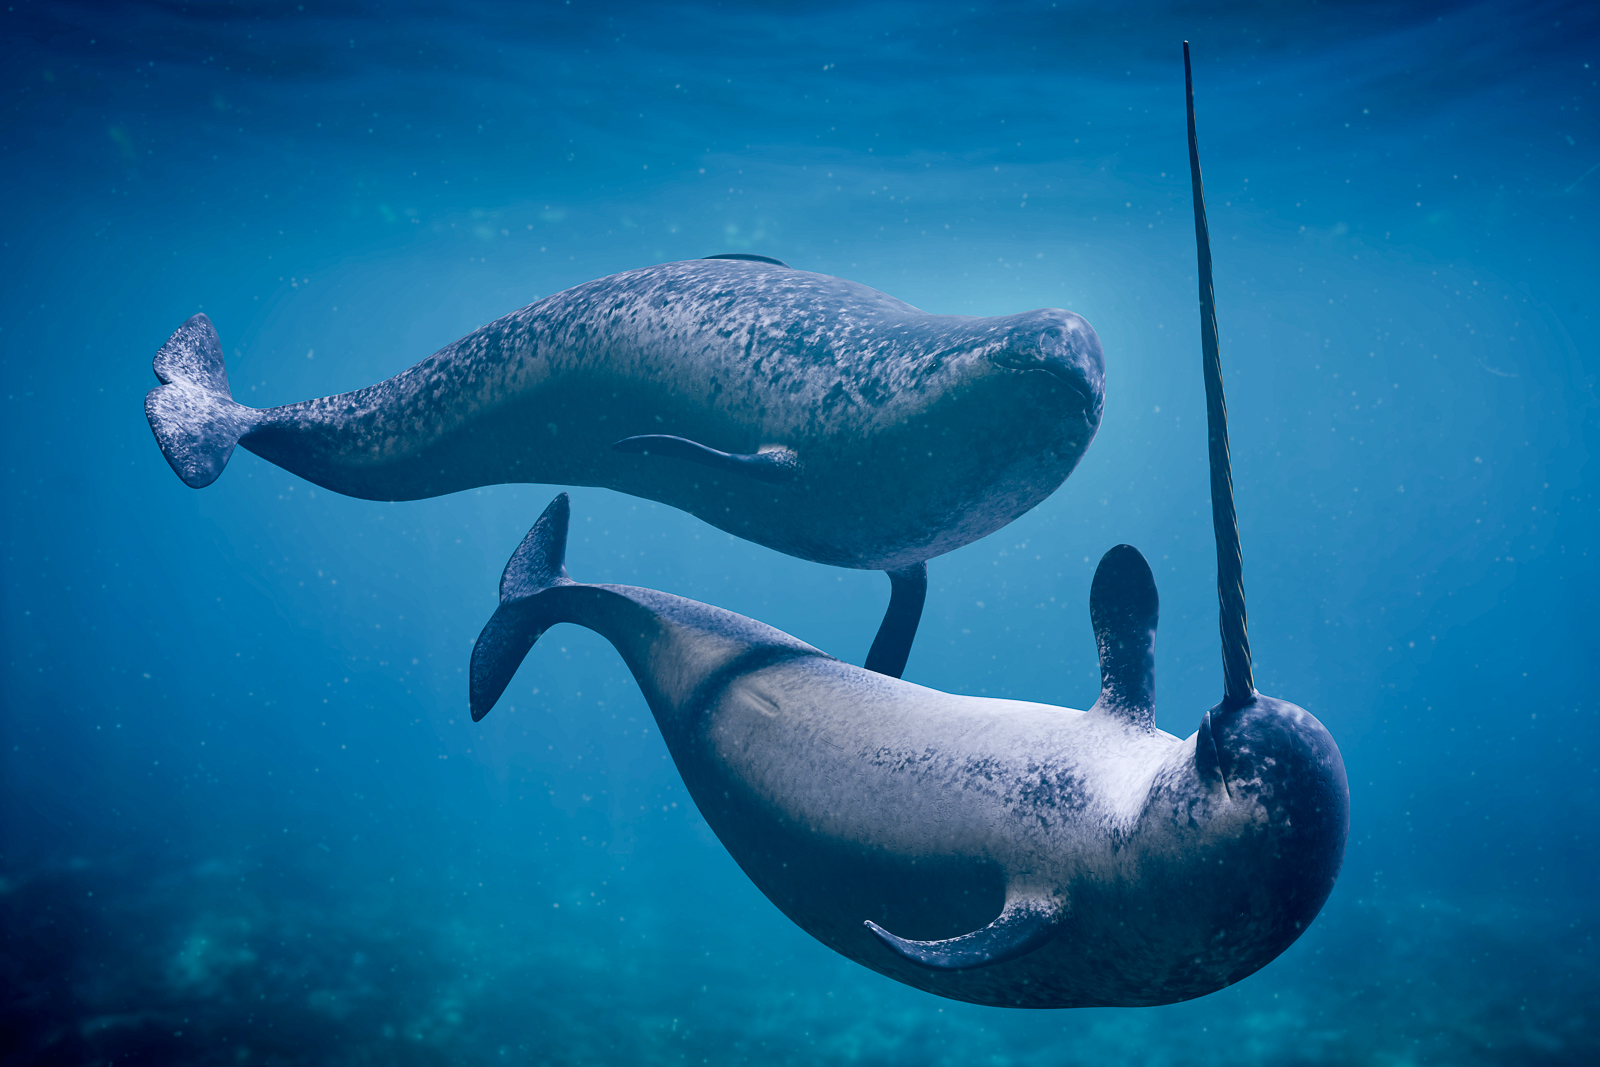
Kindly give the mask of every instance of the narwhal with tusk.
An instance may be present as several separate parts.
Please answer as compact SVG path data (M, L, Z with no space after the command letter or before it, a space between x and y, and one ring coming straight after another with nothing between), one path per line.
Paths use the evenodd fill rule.
M1191 89L1188 97L1227 692L1184 741L1153 725L1153 650L1159 602L1151 570L1137 550L1122 544L1105 553L1094 578L1089 602L1104 684L1089 710L943 693L845 664L774 628L718 608L645 588L575 583L564 569L570 503L564 493L552 502L512 557L501 579L501 602L474 649L470 676L473 719L487 714L538 637L558 622L583 624L611 641L636 677L692 797L717 835L756 885L791 919L835 951L901 982L956 1000L1015 1007L1150 1006L1201 996L1244 978L1283 952L1318 914L1339 872L1347 835L1348 793L1342 759L1328 731L1308 711L1253 690L1246 632Z
M866 662L870 668L899 677L914 638L926 591L926 561L1004 527L1052 493L1071 473L1098 430L1103 404L1103 355L1095 331L1073 311L1047 309L990 318L930 315L863 284L791 268L769 257L735 254L632 270L570 288L490 323L387 381L349 393L259 411L233 401L218 337L206 315L196 315L172 336L153 361L161 383L146 399L146 415L165 456L185 483L199 489L217 478L237 444L329 490L368 499L413 500L495 483L532 482L605 487L672 505L743 538L816 563L889 572L891 604Z

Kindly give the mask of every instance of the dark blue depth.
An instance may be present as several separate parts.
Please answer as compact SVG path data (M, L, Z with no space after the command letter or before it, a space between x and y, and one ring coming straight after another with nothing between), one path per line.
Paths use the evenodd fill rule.
M1592 5L1558 3L1229 5L17 3L0 12L0 317L4 672L0 719L0 1064L1585 1064L1599 1061L1596 882L1600 869L1597 405L1600 19ZM1285 955L1237 987L1173 1008L1027 1013L944 1002L844 962L787 922L731 862L689 801L628 673L608 644L572 626L544 637L488 720L469 721L466 667L507 558L556 488L508 485L403 505L338 498L240 451L214 487L187 490L162 460L141 411L155 349L196 310L218 325L236 399L259 407L339 392L385 378L498 315L585 280L656 262L741 251L864 282L931 312L994 316L1056 306L1086 315L1105 344L1105 420L1077 473L1047 502L995 535L930 563L927 609L905 678L942 689L1086 706L1100 687L1087 606L1094 561L1114 543L1138 545L1160 582L1156 722L1185 737L1221 692L1180 42L1192 41L1256 683L1326 722L1349 766L1353 829L1343 874L1321 918ZM648 585L745 613L859 664L888 600L886 580L781 557L657 504L578 488L568 562L588 581Z

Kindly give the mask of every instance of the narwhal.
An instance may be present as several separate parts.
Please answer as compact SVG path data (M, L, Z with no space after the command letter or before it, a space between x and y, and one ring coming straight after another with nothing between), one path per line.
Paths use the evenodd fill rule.
M699 811L749 877L790 919L837 952L898 981L953 999L1001 1007L1153 1006L1201 996L1247 977L1284 951L1316 917L1339 873L1347 835L1349 798L1342 757L1324 725L1299 706L1257 693L1253 687L1191 86L1188 95L1225 684L1224 697L1182 741L1153 724L1153 666L1158 597L1151 570L1136 549L1122 544L1105 553L1092 583L1089 606L1103 674L1100 696L1088 710L940 692L843 663L771 626L692 600L642 588L575 583L564 568L569 506L565 493L553 500L511 559L501 580L501 603L478 640L471 663L471 710L477 720L491 708L538 637L558 622L575 622L607 637L631 668Z
M931 315L863 284L792 268L770 257L734 254L627 271L559 292L482 327L393 378L353 392L259 411L232 400L218 334L203 313L185 322L154 358L159 387L147 394L146 415L165 456L184 483L199 489L216 479L237 445L330 490L372 500L418 499L494 483L527 482L606 487L680 508L728 532L806 560L890 573L892 600L866 664L896 677L902 672L926 596L926 561L998 530L1039 503L1067 479L1097 432L1103 410L1104 360L1097 334L1080 315L1056 308L990 318Z

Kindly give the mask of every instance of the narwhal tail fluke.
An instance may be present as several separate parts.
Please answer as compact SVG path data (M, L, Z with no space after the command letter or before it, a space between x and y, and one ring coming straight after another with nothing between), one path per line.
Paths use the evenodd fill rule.
M232 400L219 338L209 318L202 313L186 321L157 353L152 368L162 384L146 395L146 416L167 461L185 484L198 489L213 483L223 470L240 438L254 423L255 411Z
M591 629L611 643L624 659L658 720L669 720L692 706L699 684L738 661L748 670L756 660L769 664L787 658L822 656L818 650L763 624L714 607L669 594L627 586L574 582L564 568L570 510L568 495L561 492L543 512L506 566L500 585L501 603L480 635L472 655L470 671L470 707L474 721L481 720L502 696L524 658L545 630L565 622Z
M569 496L563 491L547 507L508 562L500 583L501 603L481 633L472 654L470 670L470 704L473 721L481 720L500 698L521 663L543 632L558 622L569 621L543 593L556 587L576 584L568 577L564 564L570 514Z

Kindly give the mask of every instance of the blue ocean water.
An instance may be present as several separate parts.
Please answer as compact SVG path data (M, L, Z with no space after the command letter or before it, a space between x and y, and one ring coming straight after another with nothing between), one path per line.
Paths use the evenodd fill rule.
M4 474L0 840L4 1064L1587 1064L1600 1062L1597 593L1596 249L1600 217L1600 18L1592 5L1552 3L1132 4L58 3L16 1L3 18L0 275ZM1170 1008L1021 1012L957 1004L903 987L836 956L791 924L739 872L690 802L632 680L609 644L572 626L541 641L493 716L470 723L464 668L506 559L556 487L500 486L417 503L373 503L332 495L240 451L214 487L189 491L163 462L142 416L151 356L178 324L202 309L221 331L236 397L259 407L347 390L388 377L491 318L588 279L656 262L747 250L866 283L932 312L992 315L1054 305L1083 313L1103 338L1108 397L1100 436L1063 489L1005 530L932 563L928 608L906 677L942 689L1088 706L1099 685L1086 601L1094 560L1119 541L1142 548L1161 583L1157 724L1186 737L1221 690L1179 50L1192 41L1258 685L1323 719L1350 771L1353 827L1343 873L1320 919L1283 957L1233 988ZM859 663L888 596L885 578L783 558L658 504L577 488L569 566L578 579L648 585L746 613Z

